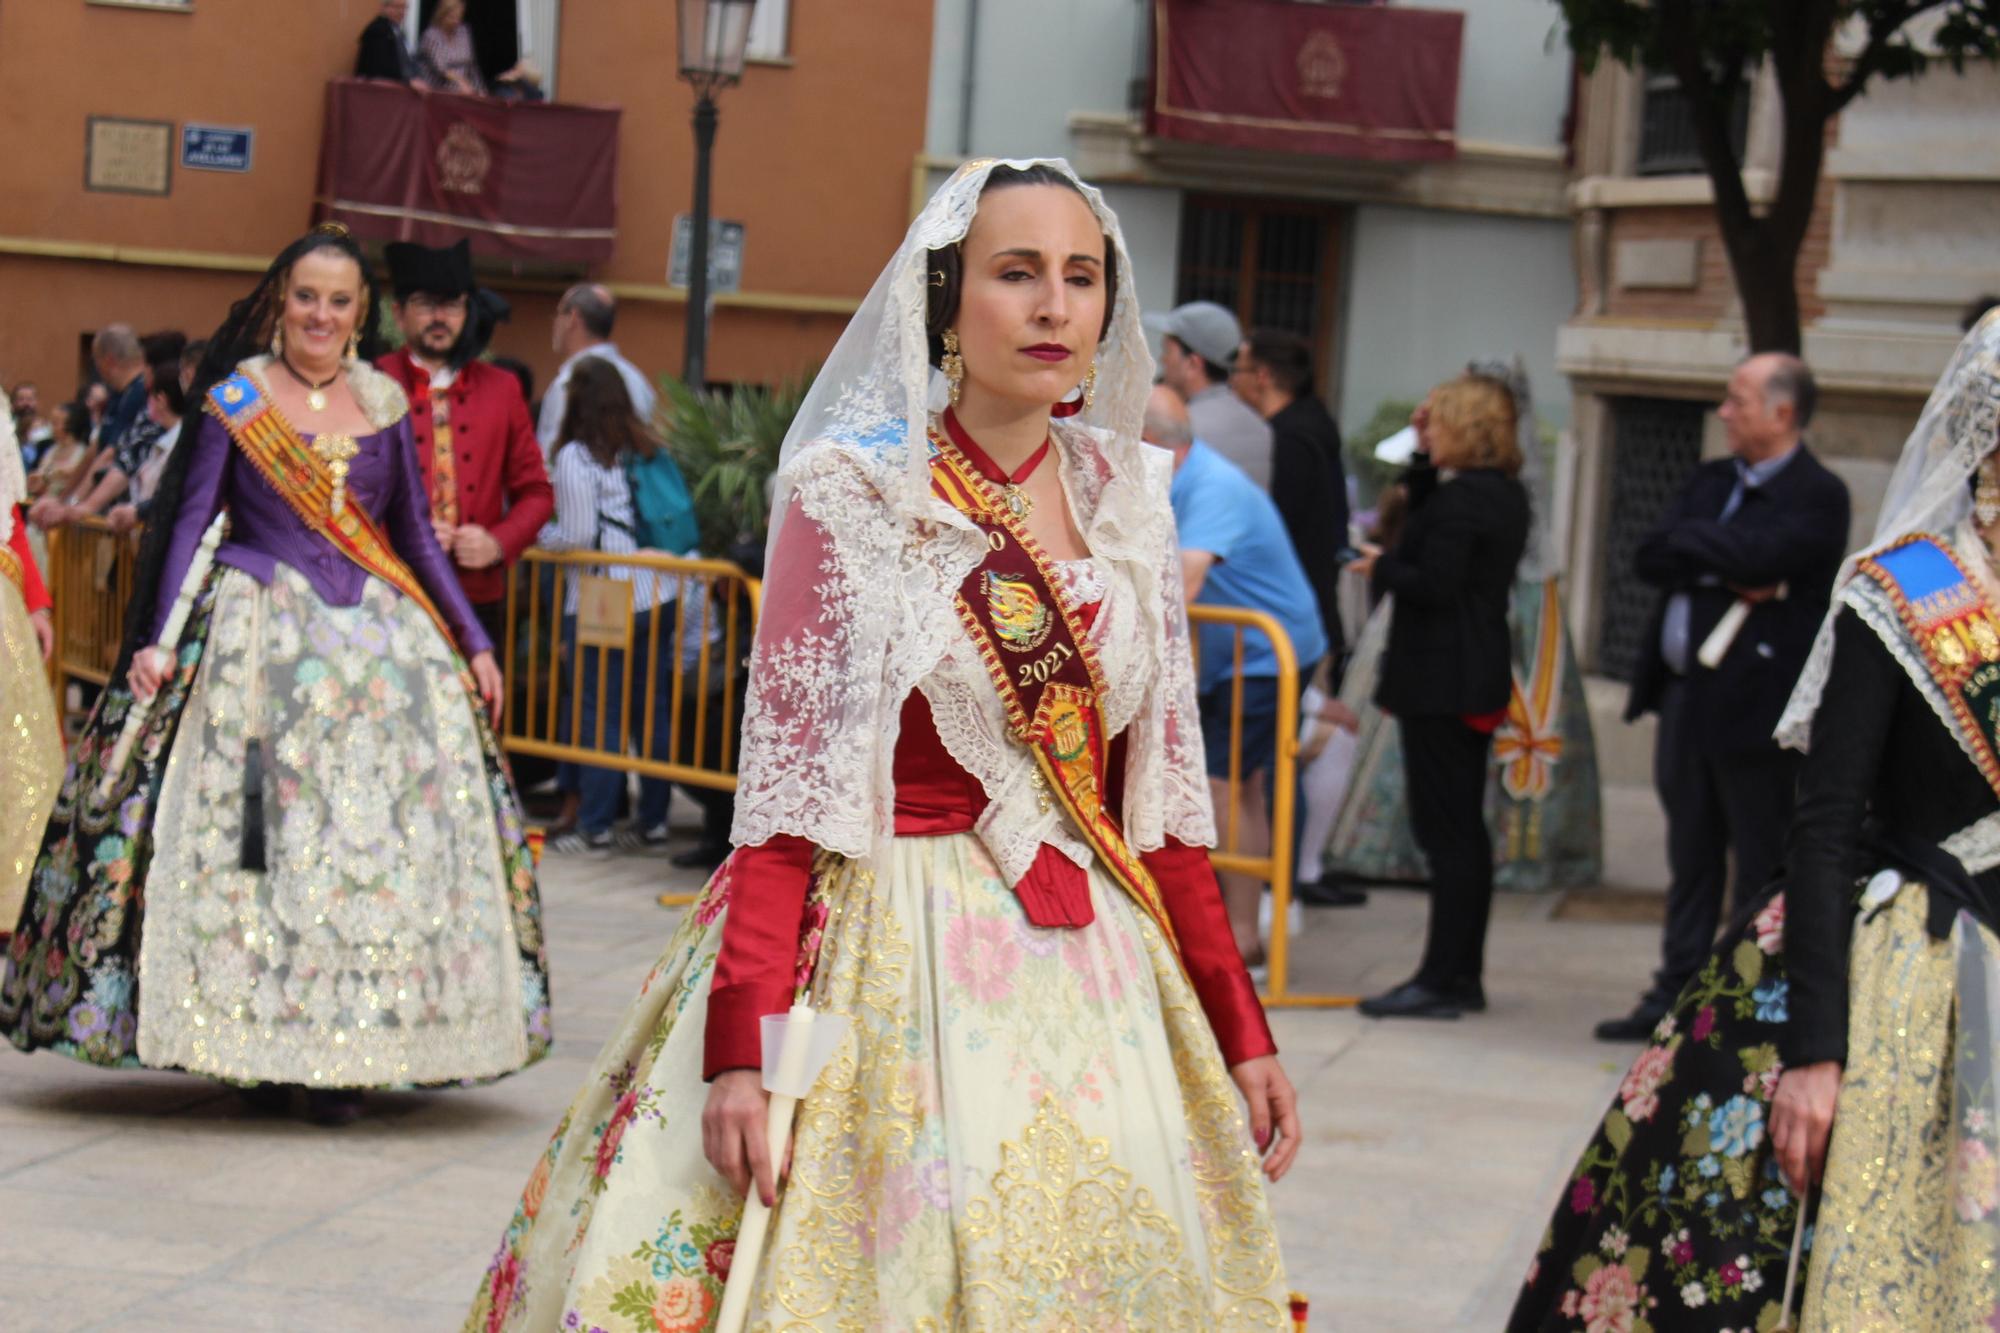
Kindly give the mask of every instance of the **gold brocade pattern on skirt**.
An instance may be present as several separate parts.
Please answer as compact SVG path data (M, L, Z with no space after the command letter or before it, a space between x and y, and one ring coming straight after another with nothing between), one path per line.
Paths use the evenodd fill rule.
M207 645L162 783L140 956L139 1054L143 1062L229 1078L340 1086L423 1084L496 1076L520 1068L529 1058L520 957L477 724L449 647L421 607L372 577L356 607L328 606L298 572L279 564L268 590L239 570L222 571ZM242 870L245 753L252 733L262 737L265 872Z
M63 778L64 760L52 693L34 629L19 591L12 583L0 577L0 933L11 932L20 914L43 832Z
M791 1179L775 1213L751 1302L751 1330L1285 1329L1285 1280L1257 1159L1212 1034L1160 933L1099 870L1089 876L1097 920L1080 930L1034 928L976 836L898 838L867 862L831 861L807 918L824 911L823 946L810 990L817 1007L851 1017L850 1031L798 1115ZM697 1333L710 1328L731 1261L740 1203L704 1162L701 1142L703 1028L732 872L726 864L681 929L535 1168L465 1326L469 1333L599 1327L610 1333Z
M1986 1015L1999 940L1967 916L1960 916L1951 940L1937 941L1925 931L1928 890L1908 883L1886 909L1856 924L1852 957L1849 1046L1807 1278L1803 1328L1828 1333L1953 1333L1990 1327L1996 1311L1996 1257L2000 1257L2000 1159L1996 1159L1991 1049L1995 1034Z

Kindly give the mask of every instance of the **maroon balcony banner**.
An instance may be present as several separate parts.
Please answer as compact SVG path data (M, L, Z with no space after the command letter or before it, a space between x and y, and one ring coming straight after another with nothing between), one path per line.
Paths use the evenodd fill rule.
M1428 160L1454 157L1463 14L1451 11L1283 0L1156 0L1153 91L1148 130L1155 137L1238 148L1380 160Z
M358 237L378 241L407 240L439 247L467 236L476 255L496 259L572 263L595 263L609 258L616 236L619 109L593 106L515 102L412 89L398 83L341 79L329 85L316 218L340 220Z

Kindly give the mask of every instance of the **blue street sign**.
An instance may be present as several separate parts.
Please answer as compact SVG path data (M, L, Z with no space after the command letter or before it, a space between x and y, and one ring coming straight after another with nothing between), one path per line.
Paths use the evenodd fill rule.
M203 125L188 123L182 127L180 160L184 168L239 173L246 173L251 169L254 141L253 129Z

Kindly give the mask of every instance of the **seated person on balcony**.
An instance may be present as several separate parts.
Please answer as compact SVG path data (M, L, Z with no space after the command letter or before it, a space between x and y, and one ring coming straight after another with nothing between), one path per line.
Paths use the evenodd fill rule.
M82 517L99 515L125 494L158 430L145 415L148 396L147 367L141 342L128 324L111 324L98 332L92 341L92 361L109 394L97 436L98 452L90 479L82 485L79 498L50 494L37 501L30 512L31 523L46 530Z
M387 80L418 86L424 81L416 56L409 49L403 30L410 0L382 0L379 13L364 29L360 38L354 74L355 78Z
M140 434L144 444L132 450L138 466L125 499L111 508L106 518L115 531L126 532L148 519L161 474L181 435L186 406L178 356L154 361L148 368L148 381L151 387L147 401L148 422L157 429Z
M1310 585L1272 500L1241 470L1193 436L1187 407L1174 390L1162 384L1153 389L1144 418L1143 438L1175 456L1170 501L1178 531L1187 602L1259 610L1276 620L1295 648L1300 683L1308 679L1327 646ZM1223 828L1233 821L1239 836L1231 850L1253 858L1269 854L1271 817L1266 775L1275 772L1278 706L1278 658L1266 635L1246 630L1243 635L1241 735L1237 738L1239 783L1233 820L1227 811L1236 630L1231 626L1203 625L1199 633L1199 704L1208 776ZM1231 927L1246 964L1260 967L1265 955L1258 931L1260 880L1239 872L1223 871L1219 876Z
M423 31L419 45L419 58L424 78L435 88L470 95L483 95L488 92L475 55L471 31L465 22L465 0L439 0L430 25Z
M550 458L565 438L559 438L573 368L587 355L606 361L616 369L626 386L635 415L644 423L652 423L658 392L644 372L621 355L611 338L617 314L617 301L611 290L599 283L582 283L568 289L558 303L552 323L552 343L554 351L565 358L542 401L537 432L545 457Z
M479 358L500 318L479 317L474 308L489 309L499 298L477 291L467 241L442 250L399 241L385 247L396 296L394 310L406 344L376 363L405 391L434 529L482 626L500 648L503 667L510 661L504 627L508 570L554 511L554 497L517 378Z

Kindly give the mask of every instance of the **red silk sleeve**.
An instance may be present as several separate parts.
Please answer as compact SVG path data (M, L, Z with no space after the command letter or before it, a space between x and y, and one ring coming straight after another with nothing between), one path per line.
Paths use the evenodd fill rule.
M1157 882L1191 982L1217 1040L1226 1066L1233 1067L1247 1060L1275 1053L1277 1049L1254 985L1236 947L1214 870L1205 848L1189 846L1169 837L1162 848L1141 857Z
M762 1067L760 1017L789 1010L795 993L799 940L815 847L808 839L780 834L762 844L736 849L721 872L730 876L720 948L713 975L705 1033L704 1080L730 1070Z
M28 539L26 510L17 504L8 544L20 561L23 571L23 597L29 615L50 608L52 604L36 562Z

